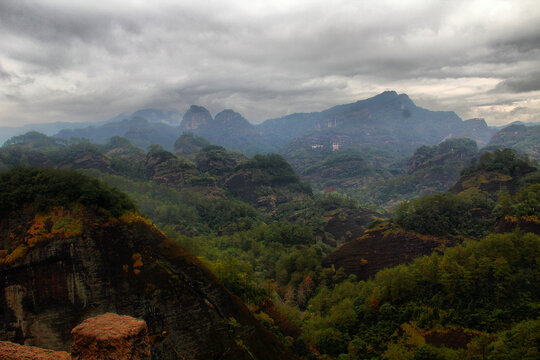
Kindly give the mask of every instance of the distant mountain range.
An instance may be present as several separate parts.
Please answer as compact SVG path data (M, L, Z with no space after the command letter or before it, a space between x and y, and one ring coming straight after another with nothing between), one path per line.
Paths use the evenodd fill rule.
M317 133L322 132L332 133L370 142L384 142L407 141L412 144L427 143L435 144L448 137L462 137L466 134L483 144L487 143L493 132L482 119L475 119L464 121L453 112L445 111L432 111L416 106L406 94L398 94L394 91L386 91L376 96L365 100L361 100L354 103L336 106L321 112L309 113L298 113L279 118L267 120L259 126L265 133L274 135L284 143L300 136L313 136L313 132Z
M223 110L213 117L206 108L194 105L181 117L179 111L164 111L157 109L142 109L130 114L122 114L100 123L59 123L27 126L16 128L0 128L4 141L11 136L33 130L68 140L72 138L85 138L95 143L104 144L113 136L125 137L137 146L145 150L152 144L158 144L172 152L175 148L174 143L182 133L191 133L230 150L238 150L249 156L259 153L277 152L283 155L300 174L314 166L318 166L339 154L351 154L362 157L364 166L387 167L409 156L421 145L436 145L449 138L469 138L477 142L479 149L487 144L499 129L488 126L483 119L463 120L452 111L433 111L419 107L405 94L399 94L394 91L386 91L374 97L348 104L339 105L320 112L290 114L286 116L267 120L259 125L252 124L240 114L230 109Z
M0 127L0 144L2 144L11 137L23 134L32 131L37 131L49 136L57 134L63 130L66 131L77 129L90 128L97 128L107 124L135 118L143 118L153 123L159 123L176 126L181 122L182 117L180 112L174 110L168 111L164 111L156 109L140 109L131 114L122 113L112 118L103 121L91 122L60 122L37 124L29 124L21 126L9 127L8 126ZM109 138L115 136L110 134Z

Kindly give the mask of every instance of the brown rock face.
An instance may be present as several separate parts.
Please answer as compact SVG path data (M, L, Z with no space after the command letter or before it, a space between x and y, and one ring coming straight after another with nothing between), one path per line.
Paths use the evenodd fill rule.
M150 359L150 345L148 339L148 333L146 323L142 320L138 320L128 316L121 316L111 313L107 313L84 321L72 330L72 359L77 360L120 360L124 359L137 360Z
M329 218L324 228L325 232L332 234L340 245L356 238L363 234L366 225L377 218L376 217L381 215L372 211L357 209L339 209L329 214Z
M493 232L497 233L501 233L512 232L517 228L521 229L524 233L531 233L540 234L540 221L538 218L533 216L521 218L517 218L509 216L498 220L493 229Z
M249 360L255 358L260 360L295 359L253 316L248 308L226 290L223 286L198 260L167 238L147 220L134 214L127 214L119 218L111 218L87 209L61 218L64 223L71 217L71 224L83 223L79 232L67 231L61 236L52 232L55 227L41 229L40 237L15 251L4 255L0 267L0 339L57 350L69 351L72 342L71 330L85 319L109 312L145 319L148 329L152 359L166 360L193 359ZM22 214L14 213L7 219L0 219L0 238L7 239L24 237L26 226L31 233L36 221L26 224Z
M380 228L369 230L362 236L344 245L323 260L323 265L327 266L334 265L336 269L343 267L346 273L357 275L359 279L365 280L375 275L379 270L411 262L414 258L431 254L433 251L442 250L446 247L457 245L460 241L459 239L447 238L439 238L432 236L426 236L400 230Z
M50 350L29 346L25 346L9 342L0 341L0 359L7 360L67 360L71 359L70 355L65 352L61 352Z

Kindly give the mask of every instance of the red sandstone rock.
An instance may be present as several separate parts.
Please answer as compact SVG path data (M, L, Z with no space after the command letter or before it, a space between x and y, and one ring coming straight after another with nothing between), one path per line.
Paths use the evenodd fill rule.
M121 360L125 359L134 360L145 360L150 358L150 345L148 340L147 327L145 322L128 316L122 316L112 313L108 313L84 321L72 330L72 351L71 355L73 360Z
M20 345L15 343L10 342L6 342L0 341L0 359L5 360L70 360L70 355L65 352L60 352L51 350L43 349L37 347Z

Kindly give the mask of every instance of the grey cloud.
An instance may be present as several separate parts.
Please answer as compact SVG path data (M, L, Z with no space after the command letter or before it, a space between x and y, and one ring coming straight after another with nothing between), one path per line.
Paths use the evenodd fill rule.
M535 91L540 90L540 72L536 72L531 74L515 77L505 80L499 83L494 90L498 92L511 92L518 93Z
M0 64L0 80L7 80L7 81L11 80L12 76L3 68L1 62Z
M77 2L66 2L61 6L55 2L0 0L0 56L18 65L4 71L20 78L36 78L36 84L17 83L8 101L12 104L32 103L21 116L31 118L43 113L71 119L87 120L144 107L185 108L195 102L218 112L222 108L238 108L249 120L259 121L288 112L316 110L342 102L356 100L356 96L373 95L377 88L401 85L401 93L423 80L440 81L463 78L493 78L501 81L497 91L519 92L537 88L524 74L540 66L540 20L534 12L522 18L522 23L487 22L480 16L467 19L462 8L474 2L491 9L494 5L488 1L444 1L408 6L403 2L383 2L379 5L345 0L329 6L326 2L313 2L280 10L257 9L253 15L243 2L158 3L136 7L118 0L87 7ZM464 96L446 96L446 103L441 102L439 94L420 94L435 107L455 108L464 114L470 104ZM352 79L366 87L360 89L350 84ZM528 3L516 1L516 6L526 8Z
M0 29L16 32L48 43L63 42L72 39L76 39L86 42L105 39L116 26L126 32L133 33L140 32L140 23L120 12L115 14L97 10L92 7L78 7L71 4L64 6L56 6L52 3L42 3L34 1L20 0L8 0L0 2Z

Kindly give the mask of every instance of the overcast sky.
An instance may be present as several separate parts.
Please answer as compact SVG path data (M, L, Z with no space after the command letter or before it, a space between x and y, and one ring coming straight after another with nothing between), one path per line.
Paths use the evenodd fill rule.
M185 111L191 103L206 106L213 114L225 108L233 108L254 123L293 112L321 110L331 106L363 99L389 89L408 94L416 104L434 110L455 110L462 118L483 117L493 126L513 121L540 121L540 5L538 0L393 1L239 0L152 1L0 0L0 126L42 122L103 120L121 113L149 107Z

